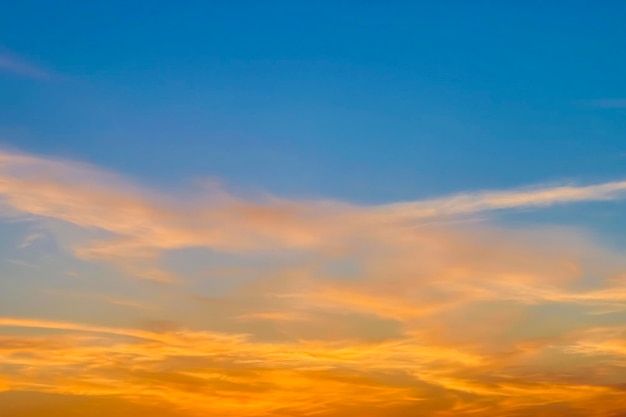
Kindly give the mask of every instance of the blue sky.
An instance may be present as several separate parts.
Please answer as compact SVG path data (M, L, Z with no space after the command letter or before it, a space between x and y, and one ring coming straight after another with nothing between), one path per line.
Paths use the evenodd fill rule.
M626 221L626 2L348 1L23 1L3 2L0 11L0 416L33 417L60 415L186 417L378 417L619 416L626 408Z
M473 189L500 188L554 181L600 181L622 175L624 163L626 58L622 52L625 35L626 6L621 2L604 2L593 7L579 2L520 2L514 5L495 2L328 2L204 2L132 4L125 2L47 2L25 1L4 5L0 23L1 53L37 71L4 70L0 75L0 132L2 142L22 150L89 161L152 183L176 184L191 177L215 177L242 186L286 195L334 197L369 203L402 200Z

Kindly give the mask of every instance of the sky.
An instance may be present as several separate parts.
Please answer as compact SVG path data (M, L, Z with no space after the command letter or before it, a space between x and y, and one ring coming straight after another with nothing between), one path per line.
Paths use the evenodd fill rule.
M222 417L483 417L626 417L626 65L626 6L623 2L367 1L325 1L47 2L0 2L0 414L4 417L81 416Z

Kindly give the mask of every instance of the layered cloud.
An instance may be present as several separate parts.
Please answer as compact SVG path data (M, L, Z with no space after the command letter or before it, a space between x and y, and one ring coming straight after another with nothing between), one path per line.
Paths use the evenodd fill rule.
M6 266L5 294L21 294L29 303L6 297L0 319L0 403L11 416L39 416L58 410L88 410L90 415L247 416L525 416L618 416L625 407L626 350L622 341L626 302L626 264L618 251L601 245L579 230L545 226L524 230L452 221L498 210L617 199L626 195L626 182L473 193L435 199L368 207L337 201L305 201L265 196L239 196L217 188L158 193L91 166L7 152L0 154L0 198L8 229L22 223L14 250L24 258Z

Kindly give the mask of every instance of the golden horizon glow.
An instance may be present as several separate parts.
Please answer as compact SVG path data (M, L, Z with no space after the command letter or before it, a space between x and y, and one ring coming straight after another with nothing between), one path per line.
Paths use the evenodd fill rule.
M626 408L626 261L619 251L580 230L543 226L524 230L496 225L484 217L488 211L620 198L626 186L623 181L584 187L546 187L533 190L478 193L414 202L367 207L336 201L304 201L266 196L244 198L213 187L186 193L160 193L133 184L119 176L86 165L2 151L0 155L0 197L7 248L1 260L3 278L0 289L0 410L12 417L33 417L45 415L283 417L526 416L577 416L618 417Z

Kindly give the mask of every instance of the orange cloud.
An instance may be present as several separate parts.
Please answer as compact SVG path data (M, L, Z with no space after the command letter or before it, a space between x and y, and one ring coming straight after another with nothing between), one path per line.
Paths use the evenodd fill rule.
M419 202L367 207L338 202L236 197L223 191L184 197L153 192L89 166L12 153L0 153L0 194L6 215L26 217L59 239L69 251L27 260L34 266L21 272L17 263L10 266L0 296L0 412L11 417L83 411L92 415L218 416L287 416L366 417L430 415L435 416L612 416L626 409L623 381L626 349L622 340L626 295L623 257L577 231L546 227L522 231L482 224L436 223L441 218L500 209L618 198L626 188L622 182L585 187L557 187L526 191L480 193ZM35 234L27 231L15 246L29 254ZM149 281L119 279L120 272ZM82 270L69 277L56 271Z

